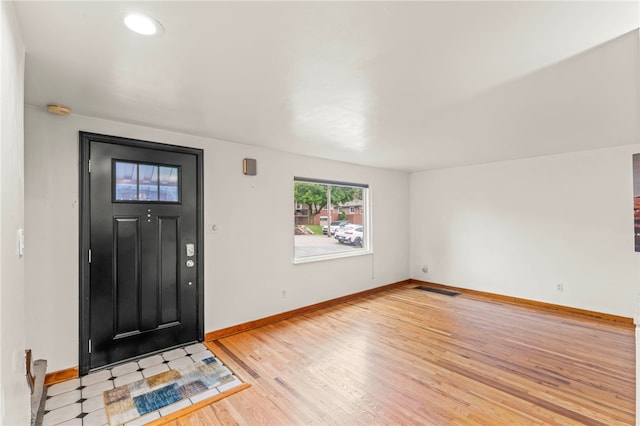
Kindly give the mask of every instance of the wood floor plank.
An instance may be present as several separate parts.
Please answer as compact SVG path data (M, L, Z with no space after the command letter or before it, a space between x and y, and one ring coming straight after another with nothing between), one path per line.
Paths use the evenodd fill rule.
M367 424L502 425L633 425L635 420L635 332L628 325L492 299L475 294L452 297L416 290L409 285L371 295L211 342L212 350L252 387L167 424L179 426L213 424L232 425Z

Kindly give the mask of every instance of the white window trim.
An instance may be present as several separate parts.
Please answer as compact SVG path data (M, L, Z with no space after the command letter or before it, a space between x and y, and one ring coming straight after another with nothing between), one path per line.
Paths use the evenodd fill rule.
M346 182L339 182L345 185L361 186L364 189L363 194L362 206L364 210L363 219L363 226L366 230L365 245L360 249L356 249L352 251L346 250L341 252L317 255L297 258L295 252L295 236L293 242L293 263L294 265L346 258L361 256L373 255L373 230L372 189L370 185L364 186ZM318 179L310 179L307 181L327 184L331 184L336 182L330 180L322 181ZM297 180L302 181L306 181L304 178L294 178L293 183ZM293 186L291 192L293 195Z
M345 258L369 255L373 255L373 250L363 248L355 251L348 251L321 255L317 255L299 258L294 258L293 264L302 264L323 261ZM295 246L294 248L294 257L295 255Z

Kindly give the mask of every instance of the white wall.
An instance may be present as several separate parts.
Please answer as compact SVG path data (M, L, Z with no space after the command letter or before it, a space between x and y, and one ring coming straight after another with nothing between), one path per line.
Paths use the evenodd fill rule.
M33 316L27 322L28 342L48 359L50 372L78 365L78 134L79 130L200 148L204 148L205 204L205 224L217 224L217 233L205 233L205 331L212 331L364 290L407 279L409 268L408 203L409 174L405 173L364 167L289 154L261 148L203 138L75 115L64 117L53 116L36 107L26 107L25 168L27 241L30 255L27 261L26 280ZM312 177L371 184L374 254L299 265L293 265L293 176ZM257 158L258 176L252 177L242 175L242 161L244 157ZM282 290L286 290L287 298L282 298Z
M488 292L628 317L633 317L636 311L638 284L638 257L634 252L633 229L632 153L639 151L637 144L615 148L424 172L412 174L410 179L411 219L411 278ZM557 283L564 284L564 293L557 292ZM430 271L426 274L420 270L426 264Z
M24 63L25 51L16 21L12 3L1 1L0 7L0 139L0 343L0 425L28 424L30 416L30 401L25 374L24 352L26 348L24 315L25 298L24 261L18 257L16 250L16 231L24 225L24 173L23 166L24 144L23 124L24 82Z

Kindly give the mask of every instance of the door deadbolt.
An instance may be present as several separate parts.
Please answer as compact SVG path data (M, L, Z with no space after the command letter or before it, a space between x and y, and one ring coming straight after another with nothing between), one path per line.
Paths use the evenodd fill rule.
M192 260L187 260L186 263L186 267L189 267L190 268L195 266L195 262Z

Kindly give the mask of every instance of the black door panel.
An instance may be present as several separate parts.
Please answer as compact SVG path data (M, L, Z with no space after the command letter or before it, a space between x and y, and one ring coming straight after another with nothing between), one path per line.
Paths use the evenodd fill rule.
M83 347L81 347L81 375L89 370L197 340L203 339L201 240L201 154L169 150L163 146L158 150L154 144L144 143L139 146L116 143L109 136L81 134L81 143L87 144L81 152L91 160L91 172L86 174L88 184L84 188L89 200L83 200L83 207L90 211L83 214L83 232L90 236L82 238L91 249L91 260L83 271L83 279L89 282L81 286L81 321L89 321L89 327L81 325L81 345L86 337L91 341L83 364ZM178 200L162 201L158 194L163 191L159 170L176 171L173 181L163 184L177 186ZM132 172L116 178L116 162L124 162ZM115 183L126 186L126 196L140 199L118 199ZM196 249L194 254L187 256L186 244L193 244Z

